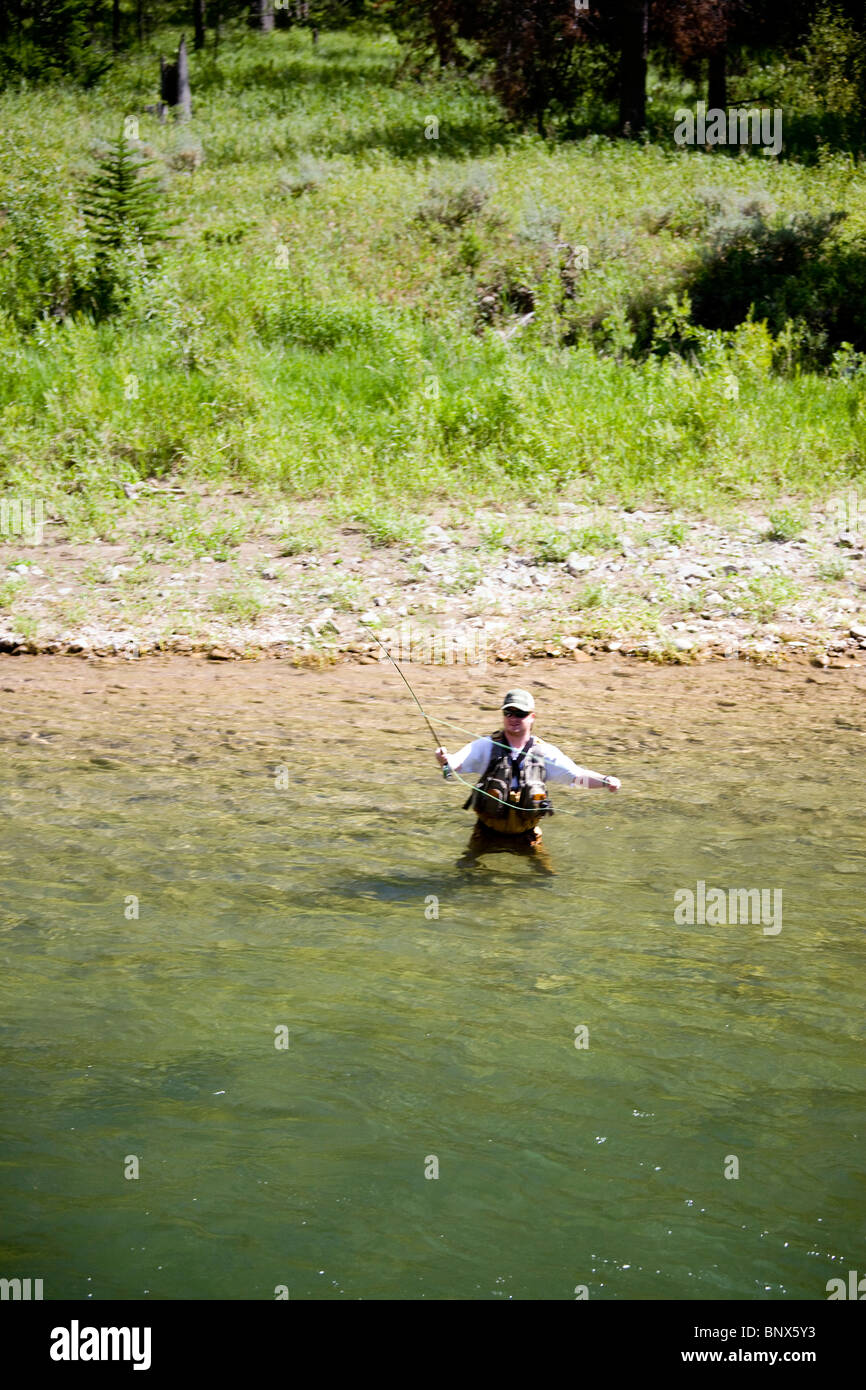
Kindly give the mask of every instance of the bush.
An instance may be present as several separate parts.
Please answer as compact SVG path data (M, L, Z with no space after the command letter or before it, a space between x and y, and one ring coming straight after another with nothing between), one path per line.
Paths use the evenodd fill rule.
M769 518L770 525L763 538L777 542L785 542L798 539L802 534L806 524L805 519L798 513L786 508L778 508L770 513Z
M478 215L486 203L492 190L492 180L488 171L481 166L475 165L470 168L462 179L438 178L431 182L425 201L419 207L415 217L422 222L436 223L449 229L460 227L469 219Z
M280 341L319 352L333 351L338 348L355 348L394 342L396 326L387 313L376 305L368 303L312 300L300 296L284 300L274 308L259 315L259 330L264 341L271 343Z
M629 319L634 331L636 351L677 351L700 344L703 330L732 331L750 320L763 322L770 337L779 335L774 358L779 370L815 369L829 365L835 350L845 341L853 351L866 350L866 238L842 238L838 230L846 214L839 210L780 214L761 190L748 195L725 195L711 191L702 195L710 214L697 268L682 279L679 295L668 290L663 301L657 294L637 295L629 305Z
M321 162L307 155L302 155L294 168L281 173L277 182L277 193L284 196L298 197L305 193L315 192L321 187L327 177L327 172Z
M47 318L61 320L87 305L93 276L93 251L81 222L62 201L50 169L41 170L43 186L21 182L5 186L3 193L3 213L0 217L0 306L20 329L29 329L37 321Z
M807 107L845 117L853 114L863 106L863 90L866 83L866 38L856 32L854 25L836 4L825 4L816 13L802 52L802 59L794 65L792 76L800 102Z
M742 204L733 215L728 209L721 210L711 225L702 253L702 265L690 288L695 317L703 326L732 329L754 308L756 318L766 319L772 329L781 330L784 320L811 311L820 313L822 305L813 301L813 265L819 262L831 233L845 215L839 211L816 213L792 213L770 221L764 204L757 200Z
M204 163L204 150L200 141L186 132L176 137L172 147L166 157L169 167L180 172L192 173Z
M556 244L559 240L564 213L557 207L531 195L525 200L517 233L520 238L534 244Z

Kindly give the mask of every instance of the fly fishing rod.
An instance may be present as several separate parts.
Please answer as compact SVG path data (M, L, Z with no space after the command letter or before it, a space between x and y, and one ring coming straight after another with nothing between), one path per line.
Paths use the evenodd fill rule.
M394 666L410 693L436 742L437 750L442 745L432 724L409 683L396 661L391 655L387 648L377 635L367 623L363 624L371 634ZM453 774L451 767L446 763L443 768L443 777L448 780Z
M436 742L437 750L442 745L430 720L400 667L385 645L368 625L359 619L385 653L388 659L394 666L410 693ZM458 782L494 802L498 806L502 805L500 799L466 781L446 763L443 768L443 776L446 780L456 776ZM445 720L448 726L466 733L471 732ZM510 749L510 745L500 743L494 739L490 741L496 746ZM607 787L610 783L610 779L604 777L601 783ZM545 757L545 761L552 761L552 759Z

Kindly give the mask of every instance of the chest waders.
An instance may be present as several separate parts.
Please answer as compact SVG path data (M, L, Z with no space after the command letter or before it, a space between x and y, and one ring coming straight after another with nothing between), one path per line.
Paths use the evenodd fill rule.
M518 754L513 754L502 730L492 735L494 746L487 768L463 807L474 810L480 821L491 829L506 834L518 834L534 829L543 817L555 813L546 792L546 760L537 749L535 739L531 737L526 748ZM511 785L516 774L518 784L516 788Z

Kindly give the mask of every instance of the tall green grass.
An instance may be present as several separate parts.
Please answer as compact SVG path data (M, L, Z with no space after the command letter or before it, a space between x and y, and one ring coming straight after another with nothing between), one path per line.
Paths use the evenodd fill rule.
M398 52L390 35L323 34L315 52L306 32L248 35L237 29L214 54L192 55L193 120L188 126L160 125L142 109L155 98L156 49L122 63L94 91L7 92L0 97L0 206L42 188L43 210L27 250L52 293L51 266L84 276L88 267L75 193L91 167L90 150L136 114L142 142L162 166L167 209L180 221L160 269L142 278L123 315L96 324L84 318L17 322L9 280L15 249L0 274L0 479L8 492L38 480L57 506L70 491L99 493L124 479L182 473L305 497L325 493L347 506L452 497L569 494L629 504L654 496L683 506L828 491L862 474L866 452L866 380L856 356L845 373L779 375L780 343L760 324L703 336L701 356L631 359L626 305L649 284L663 292L700 259L700 239L711 199L765 197L785 213L841 208L852 238L866 231L863 170L843 156L825 156L816 168L745 153L738 158L595 137L556 144L507 129L493 100L464 81L395 81ZM556 247L585 245L589 255L563 333ZM430 215L431 201L467 184L485 188L456 221ZM532 288L536 318L506 344L493 330L517 317L516 293ZM486 290L497 302L493 328L484 329L479 304ZM158 36L164 52L179 36ZM439 138L425 138L435 116Z

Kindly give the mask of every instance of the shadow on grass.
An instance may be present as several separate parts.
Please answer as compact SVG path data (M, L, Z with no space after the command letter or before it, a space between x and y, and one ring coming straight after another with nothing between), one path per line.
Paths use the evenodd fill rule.
M329 154L358 155L374 148L384 150L395 158L416 160L429 155L440 157L476 157L490 153L514 140L519 132L504 122L493 120L485 124L469 120L457 122L441 121L436 139L428 139L425 134L426 108L423 102L419 106L419 119L411 123L392 123L344 136L324 144Z
M843 241L837 231L845 216L839 211L794 215L776 226L759 215L732 221L705 244L700 264L680 280L676 291L691 298L691 322L713 330L733 330L750 315L776 337L793 324L796 328L793 352L803 364L816 369L828 366L835 351L847 342L858 352L866 351L866 239ZM637 336L636 349L642 355L651 349L656 311L663 308L671 288L634 297L627 312ZM678 327L670 344L676 350L689 342L688 326Z
M861 159L866 153L866 127L862 119L826 113L811 115L788 114L783 112L783 157L794 158L806 165L817 163L823 152L840 153L849 153Z
M277 54L252 61L223 64L210 53L195 74L195 92L240 90L246 92L260 88L271 90L275 87L295 87L302 85L306 88L339 89L365 82L386 84L392 81L394 73L394 58L331 61L326 62Z
M815 164L827 153L847 153L861 160L866 154L866 123L852 115L846 116L829 112L808 114L794 112L773 100L766 101L728 102L728 109L746 109L781 110L782 147L779 160L793 159L807 166ZM678 108L673 106L648 111L646 134L651 143L674 150L681 150L674 140L674 130L679 123L674 116L677 109L696 110L696 100L684 99ZM708 156L726 159L749 157L765 163L768 158L761 145L720 145L703 147ZM613 133L608 120L607 133Z

